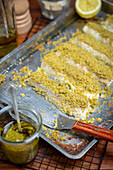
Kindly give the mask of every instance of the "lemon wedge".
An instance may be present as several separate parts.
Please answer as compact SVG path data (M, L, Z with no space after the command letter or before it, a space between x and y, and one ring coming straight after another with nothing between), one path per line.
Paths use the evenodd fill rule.
M101 0L76 0L75 3L75 7L76 11L80 17L81 15L82 18L86 18L86 19L94 17L96 15L97 15L101 8L102 4Z

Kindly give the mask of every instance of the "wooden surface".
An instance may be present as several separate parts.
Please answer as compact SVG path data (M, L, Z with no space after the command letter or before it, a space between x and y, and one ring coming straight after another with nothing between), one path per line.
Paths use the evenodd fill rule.
M100 169L103 170L110 170L110 169L112 170L113 168L113 143L108 142L108 143L105 155L104 156ZM35 18L41 15L41 13L37 0L29 0L30 6L30 10L32 18L32 22L34 22ZM15 165L11 163L2 162L1 160L0 165L0 170L21 170L19 169L24 170L28 169L26 168ZM18 35L18 46L23 42L27 34L28 33L22 35ZM99 154L100 152L103 148L102 149L101 145L99 145L98 149L95 154ZM96 169L94 164L92 164L90 169L96 170L94 169ZM100 144L104 143L106 142L102 140L101 139ZM73 168L73 169L77 170L75 169L81 169L79 168L75 168L77 167ZM43 167L44 168L40 168L43 170L44 169L47 169ZM69 168L65 168L67 169L71 169L70 166ZM73 162L75 161L73 160L72 160ZM63 166L59 167L62 168L62 167ZM49 169L51 170L51 168Z

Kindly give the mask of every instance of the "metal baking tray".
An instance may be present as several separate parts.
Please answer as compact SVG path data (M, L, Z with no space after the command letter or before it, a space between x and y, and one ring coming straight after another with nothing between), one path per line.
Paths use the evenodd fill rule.
M27 66L31 69L35 71L39 67L41 63L40 58L43 57L43 52L49 48L50 49L54 48L54 43L52 43L67 34L67 40L71 36L71 32L76 32L77 28L81 29L81 28L86 22L86 20L80 19L73 8L66 13L64 13L59 17L39 32L37 33L28 40L14 50L10 53L0 60L0 74L6 74L6 81L0 87L0 107L4 107L3 103L10 104L10 98L7 92L8 85L12 83L12 71L19 71L22 67ZM47 127L44 129L42 129L40 137L42 138L62 153L69 158L74 159L78 159L82 157L98 140L98 139L92 137L84 133L79 132L71 130L59 131L51 130ZM49 114L50 111L52 113L57 112L62 115L62 112L42 96L37 94L29 85L27 88L17 86L18 91L17 96L18 94L18 103L23 105L24 104L34 108L34 109L42 114L42 111ZM102 122L98 122L96 118L93 124L103 127L106 125L106 128L111 128L113 124L112 119L113 121L113 114L111 114L113 106L109 106L109 102L113 99L113 93L106 98L100 98L100 104L93 114L88 117L90 118L97 117L102 118ZM103 0L102 10L99 13L94 19L96 21L101 17L105 18L106 13L113 13L113 3L109 2L110 1ZM47 134L51 135L52 133L57 135L58 133L60 137L65 136L65 140L49 138ZM40 47L44 47L43 50L44 51L40 50ZM108 88L113 88L113 83L112 85ZM25 94L24 97L20 94ZM106 102L106 105L102 104ZM101 110L101 112L98 111Z

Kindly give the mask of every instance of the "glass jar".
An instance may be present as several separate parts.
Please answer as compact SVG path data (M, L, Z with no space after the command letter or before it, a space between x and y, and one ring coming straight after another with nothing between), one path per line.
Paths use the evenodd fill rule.
M8 126L13 120L14 122L16 118L14 113L12 112L13 110L12 106L8 106L0 110L0 123L1 133L0 137L1 145L6 156L10 161L16 164L24 164L29 162L32 160L33 160L37 153L39 141L39 135L41 130L42 124L42 119L40 115L33 109L27 106L20 106L18 107L20 115L20 120L23 120L29 122L36 130L34 134L30 137L26 139L21 141L17 141L13 142L5 139L2 134L6 132L3 132L8 129L3 128Z
M59 16L62 12L65 12L69 9L72 2L72 0L38 0L39 4L41 8L42 14L47 18L52 20Z
M0 58L4 57L7 54L17 47L17 43L15 23L15 19L14 4L14 0L0 0Z

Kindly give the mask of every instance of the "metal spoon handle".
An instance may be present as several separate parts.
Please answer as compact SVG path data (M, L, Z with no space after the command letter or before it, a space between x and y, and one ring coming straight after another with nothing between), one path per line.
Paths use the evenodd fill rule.
M10 95L13 107L14 111L16 115L17 122L19 130L21 131L21 127L19 115L18 109L17 98L17 92L16 88L12 85L11 85L8 90L8 91Z

